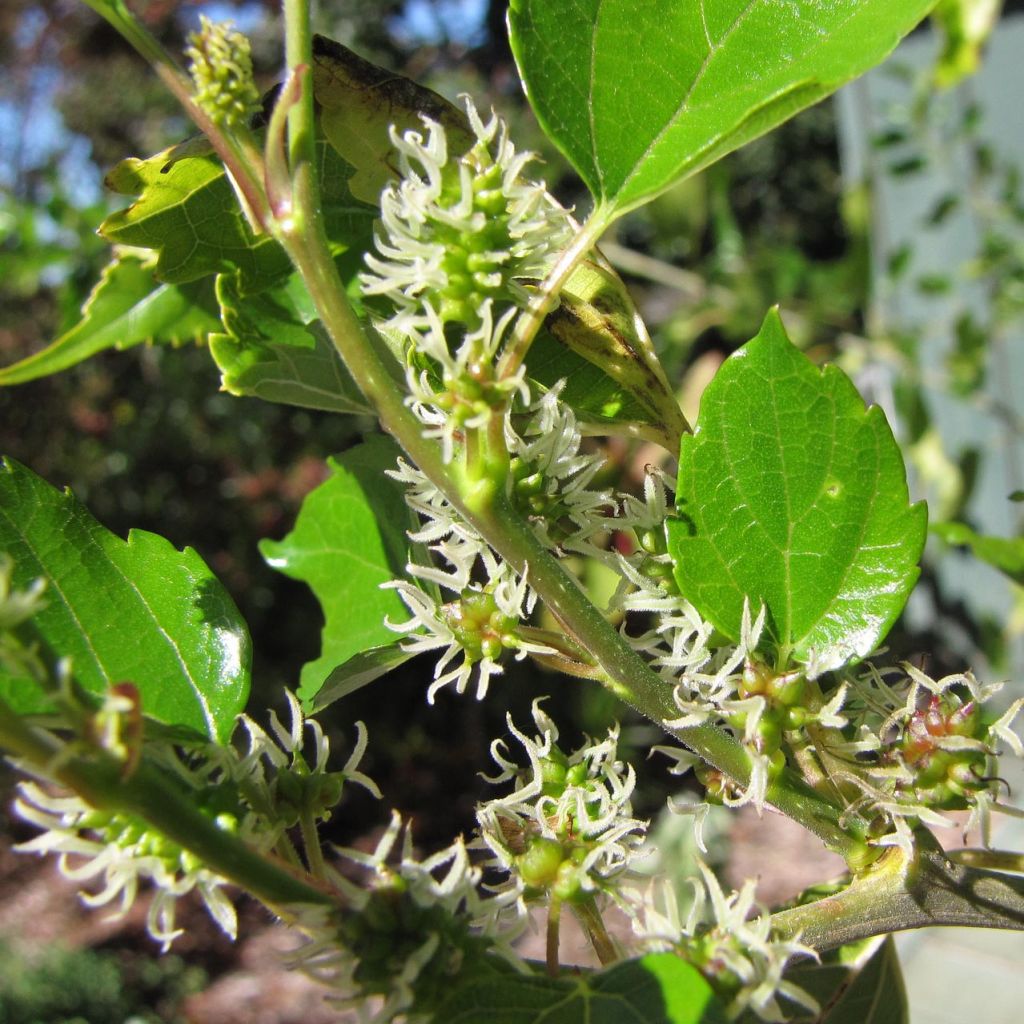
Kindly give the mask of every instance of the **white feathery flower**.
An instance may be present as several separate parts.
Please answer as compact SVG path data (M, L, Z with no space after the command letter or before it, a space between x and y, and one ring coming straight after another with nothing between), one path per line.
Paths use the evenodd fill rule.
M358 1011L360 1019L379 1024L396 1020L425 1022L428 1018L413 1012L417 984L425 973L444 979L472 945L482 945L520 970L527 969L511 947L529 920L516 894L483 895L480 868L473 865L462 839L422 860L415 856L410 828L395 812L372 853L343 848L337 852L367 872L366 882L358 887L330 868L328 877L346 897L348 923L343 934L337 910L306 907L294 908L299 928L310 938L290 959L288 964L333 989L328 998L334 1004ZM378 900L389 909L384 914L373 909ZM383 1000L375 1009L369 1001L373 995Z
M421 526L408 534L413 541L428 544L446 537L455 537L468 549L478 554L488 547L476 531L465 522L437 486L418 469L399 457L397 461L398 469L387 471L387 475L406 486L405 502L422 520Z
M157 891L149 907L145 929L166 950L182 932L175 928L175 905L178 898L196 889L214 920L233 939L236 934L236 911L221 890L228 881L203 866L193 855L142 821L127 815L97 810L76 795L54 796L32 782L21 783L15 809L20 817L44 831L38 836L14 848L19 852L59 855L58 868L64 876L77 882L102 879L101 891L81 894L84 902L94 907L120 900L115 916L126 914L135 900L141 883L152 883ZM230 830L235 823L222 814L216 821Z
M730 710L730 702L734 702L742 675L742 669L757 646L764 626L766 610L763 605L756 619L751 620L749 605L745 600L741 631L741 642L732 649L724 648L716 653L702 671L684 671L674 679L676 686L674 693L675 703L684 714L681 718L664 721L665 728L684 728L697 723L694 719L703 715L701 721ZM702 655L707 636L690 616L684 616L681 626L700 643L698 650Z
M769 915L763 911L755 915L754 881L748 881L741 889L726 896L713 872L702 862L698 862L703 879L693 881L694 901L684 922L674 890L667 882L657 887L634 918L634 929L647 950L675 952L698 968L727 1005L727 1014L733 1019L749 1008L764 1021L785 1021L777 996L781 995L815 1013L821 1009L810 995L782 977L792 960L803 957L817 959L817 953L797 940L773 936Z
M594 547L592 537L608 533L615 523L610 518L618 509L608 489L592 490L590 485L605 463L602 455L580 453L582 439L573 410L559 399L565 383L560 382L526 408L527 424L520 430L514 429L510 419L506 419L505 438L512 461L509 483L512 499L531 520L540 538L546 545L604 557L604 552Z
M273 808L276 802L275 780L282 774L292 772L304 777L317 775L328 777L337 784L329 790L328 805L313 808L315 818L326 817L341 797L344 783L348 782L362 787L380 800L381 794L375 782L357 768L367 748L368 736L366 728L361 721L356 723L357 737L354 749L341 770L329 772L330 743L316 719L304 717L300 702L293 692L285 690L291 720L289 726L284 726L273 709L269 713L271 736L247 715L239 715L239 723L246 732L246 750L242 755L229 757L221 763L225 774L236 782L245 782L251 794L254 787L261 795L264 808ZM258 814L255 821L244 821L242 831L246 838L255 838L255 832L269 828L275 840L288 822ZM311 750L307 751L307 731L311 741Z
M617 758L618 727L613 727L602 742L589 741L567 756L557 747L558 729L535 700L532 713L539 732L533 737L517 729L509 715L508 728L524 749L530 766L524 769L507 755L504 743L496 739L490 751L501 772L486 780L495 784L514 780L513 792L477 806L480 843L494 855L492 865L510 873L506 888L518 892L554 891L563 899L576 892L607 894L618 901L617 887L639 852L648 823L632 816L631 797L635 784L635 771Z
M450 154L444 127L424 116L425 131L391 132L391 140L397 151L402 179L386 188L381 198L381 215L384 232L377 240L378 256L367 254L369 271L361 281L366 294L385 294L400 308L418 307L423 294L458 291L470 298L505 294L524 306L528 296L518 281L542 278L555 255L568 243L573 227L569 214L547 193L543 184L522 179L522 173L533 154L516 152L504 122L494 114L485 125L470 98L464 97L469 122L478 142L465 154Z
M428 690L427 701L433 703L436 693L447 684L454 683L457 693L464 693L475 675L478 699L485 697L491 677L503 672L498 660L509 650L517 661L531 653L549 655L558 653L548 646L534 642L519 634L518 627L531 613L536 597L528 585L528 568L519 578L506 563L497 561L488 551L483 561L488 573L488 582L482 586L468 583L468 579L432 573L423 566L409 565L411 574L428 578L458 592L458 600L440 606L430 594L407 581L397 580L383 585L396 590L412 615L411 619L402 623L387 622L388 627L409 635L402 648L412 653L444 649L434 669L434 680Z
M529 400L523 371L499 382L493 370L511 320L530 302L526 283L544 277L559 251L569 242L576 227L568 213L547 193L543 184L524 180L521 175L532 155L516 153L504 123L495 115L485 124L467 97L467 116L477 142L464 154L451 154L444 126L424 117L425 131L390 132L403 177L386 188L381 197L381 230L377 238L377 254L366 254L367 272L360 277L364 295L385 297L393 307L380 329L404 340L410 405L428 428L428 435L440 439L444 461L451 461L460 432L485 426L496 410L506 408L513 394ZM446 330L457 323L462 330Z
M327 818L340 798L345 781L360 785L379 798L377 785L357 768L367 746L366 727L357 722L357 742L342 770L328 773L329 742L316 722L304 718L296 697L288 693L291 721L287 728L272 712L270 735L247 716L240 716L244 749L202 741L178 746L156 739L146 744L146 759L181 782L182 787L197 795L218 794L212 802L222 810L208 812L213 824L261 852L272 850L293 822L298 809L287 802L281 780L288 775L317 785L298 788L317 819ZM150 883L156 888L147 916L147 930L166 949L180 932L174 928L175 904L180 896L197 889L210 914L232 939L236 931L235 911L222 890L229 881L209 869L187 849L133 814L94 808L76 795L54 795L34 783L23 783L16 806L19 815L44 831L18 848L21 852L58 853L61 873L77 881L100 878L104 884L99 892L82 896L86 902L97 907L119 899L121 914L130 909L141 884ZM117 755L122 747L117 719L134 706L124 695L113 690L93 720L99 727L98 738L105 749ZM307 733L312 739L309 762L305 755Z
M893 829L875 844L907 847L913 842L912 827L915 822L950 828L956 824L940 812L961 809L970 811L963 833L980 825L983 844L988 844L992 811L1018 816L1021 811L998 802L998 748L1003 742L1015 753L1024 753L1024 746L1010 727L1024 700L1015 701L995 722L989 722L980 709L1003 689L1001 683L982 684L969 672L951 674L936 680L911 664L886 670L887 678L870 663L856 676L849 679L843 718L855 723L856 739L834 745L834 752L848 757L869 751L874 759L861 761L856 772L837 769L837 777L857 787L862 795L847 810L847 814L884 815Z

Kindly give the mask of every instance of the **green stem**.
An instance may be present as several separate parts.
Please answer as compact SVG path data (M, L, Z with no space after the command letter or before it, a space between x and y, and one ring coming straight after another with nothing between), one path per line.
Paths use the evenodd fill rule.
M1024 853L983 849L962 849L948 851L949 860L971 867L1024 874Z
M125 776L123 764L104 752L94 750L70 755L73 748L59 742L52 735L32 727L0 699L0 746L20 761L74 791L94 807L138 817L200 859L206 867L234 883L271 907L278 908L291 904L334 904L334 900L326 893L248 848L239 838L221 830L197 808L191 794L174 785L174 777L143 759L134 772Z
M310 810L304 809L300 816L300 826L306 859L311 875L319 881L324 881L326 877L326 868L315 818Z
M876 935L929 926L947 926L1024 929L1024 878L977 869L949 861L930 833L918 833L920 848L912 862L900 849L893 849L841 892L806 905L780 911L771 917L775 933L788 937L797 937L820 952Z
M313 96L308 77L303 73L312 63L312 37L309 0L284 0L286 62L289 79L305 77L305 84L288 109L288 153L296 190L296 216L300 221L305 217L314 217L319 220L318 196L315 173L315 128Z
M560 970L559 952L560 940L560 921L562 905L562 899L552 895L549 902L546 927L546 967L548 975L553 978L557 978Z
M177 71L175 63L171 57L155 38L138 21L122 0L83 0L86 4L115 28L137 51L145 60L158 69L162 66Z

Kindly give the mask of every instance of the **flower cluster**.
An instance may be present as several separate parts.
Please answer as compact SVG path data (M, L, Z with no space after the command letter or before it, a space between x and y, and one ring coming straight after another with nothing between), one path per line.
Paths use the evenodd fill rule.
M215 23L202 14L200 20L200 31L191 35L186 53L195 90L195 103L217 124L228 129L246 125L252 115L259 109L260 97L254 82L249 40L244 35L234 30L231 23Z
M1024 757L1024 744L1011 726L1024 705L1024 697L1015 701L1000 714L987 709L1003 688L1001 683L981 684L971 672L953 674L936 680L909 663L883 674L871 664L850 680L850 695L844 712L852 724L829 748L834 778L851 789L848 816L856 814L868 821L876 845L912 846L911 828L918 822L949 828L954 823L940 812L968 809L965 833L980 824L983 844L988 845L992 809L1019 815L1019 811L1000 802L996 760L1001 745Z
M412 653L441 650L427 698L432 701L439 688L453 682L458 692L465 692L475 675L477 697L485 696L491 677L501 672L500 659L509 651L519 660L528 654L555 655L536 630L524 628L537 600L528 583L528 571L519 576L502 561L425 475L401 459L390 475L406 486L406 502L421 521L409 538L436 556L436 563L412 562L406 568L415 581L397 580L387 584L397 590L413 618L391 626L409 636L403 647ZM573 413L559 401L559 389L555 387L506 422L505 437L512 463L507 485L510 499L521 507L545 545L566 550L601 554L596 537L609 531L616 505L609 492L590 486L601 465L601 457L580 452L581 437ZM454 594L453 600L438 600L434 586Z
M543 184L522 177L533 154L516 152L504 123L495 115L485 123L468 97L465 110L475 142L464 154L451 154L445 127L425 117L425 131L391 132L402 179L386 188L381 197L381 233L376 240L378 254L367 254L368 271L361 279L364 295L385 297L391 307L380 328L404 347L411 400L429 432L443 441L446 460L451 460L456 434L486 425L494 412L505 408L513 395L527 396L521 373L499 381L494 366L512 320L529 299L526 282L543 277L558 251L568 242L573 226L568 213L548 194Z
M413 617L405 623L389 623L391 628L411 635L403 646L410 653L444 649L434 669L434 679L428 690L428 701L432 704L438 689L454 681L457 692L464 693L475 673L478 699L486 695L491 677L502 672L499 660L506 651L514 651L518 660L530 653L545 654L555 653L550 647L529 640L518 628L533 606L534 596L528 589L525 575L517 580L507 564L496 560L487 552L483 560L489 570L487 584L467 584L455 600L441 606L424 590L407 581L394 581L388 585L397 590ZM423 575L424 566L409 565L412 574Z
M300 926L311 938L294 956L290 964L332 988L331 1002L356 1010L377 1024L390 1021L400 1014L409 1023L434 1019L429 1012L416 1012L440 998L467 960L488 951L502 956L518 970L525 967L510 947L528 921L515 892L488 896L481 895L481 869L473 865L462 839L422 861L415 856L410 828L395 814L372 854L346 849L338 852L365 871L364 883L357 886L331 868L328 876L343 895L349 909L342 918L322 908L304 907L297 911ZM369 1011L367 1000L374 995L382 1000L376 1011Z
M608 489L593 489L591 485L605 462L600 454L581 452L582 439L573 410L560 401L561 385L551 389L529 406L521 418L525 421L517 431L510 418L506 426L506 441L510 457L510 496L513 502L534 525L539 537L548 547L605 557L603 550L594 544L595 536L607 534L614 524L611 518L619 509Z
M569 217L540 183L523 179L523 171L534 155L516 152L505 123L494 114L485 124L470 99L465 97L466 113L476 142L465 154L451 154L444 127L424 117L426 133L391 131L402 179L385 190L381 198L382 235L377 239L378 256L367 254L370 271L362 280L365 295L386 295L396 307L389 323L419 344L440 325L456 321L472 332L482 325L488 304L522 306L529 300L523 281L542 278L553 256L568 242L572 227ZM482 338L468 346L477 350Z
M357 769L367 741L361 722L356 747L342 771L326 772L329 745L316 722L304 720L296 698L288 694L293 721L288 729L271 713L272 738L249 718L242 716L248 747L241 755L233 747L201 742L178 744L155 738L146 742L145 757L190 795L192 801L219 829L234 834L259 851L295 855L285 831L305 813L315 821L325 819L341 797L344 781L361 785L380 797L375 784ZM119 901L118 914L129 910L142 884L150 883L156 890L148 912L147 931L166 949L181 932L175 928L175 907L179 897L196 890L217 924L233 938L237 929L234 908L222 890L228 881L207 868L191 852L136 815L92 806L81 797L58 790L49 779L41 779L45 786L30 782L22 784L16 808L21 817L44 831L18 848L21 852L58 853L61 874L78 882L102 878L102 889L82 897L91 907ZM125 760L136 755L123 744L124 718L137 712L137 702L114 689L91 720L104 726L92 733L108 753ZM305 729L312 733L315 755L311 765L302 754Z
M632 816L630 800L635 784L635 771L617 758L618 727L614 727L602 742L588 742L568 755L557 746L558 730L536 701L532 713L539 734L530 736L517 729L509 717L508 727L525 751L530 764L525 769L508 757L501 740L492 743L491 753L501 770L489 783L515 782L512 793L480 805L477 814L481 842L493 855L492 866L508 874L510 890L524 893L525 898L551 897L572 903L602 893L617 899L618 887L643 842L647 823Z
M59 871L66 877L79 883L102 877L103 885L97 893L82 893L83 902L95 908L119 900L118 914L125 914L133 904L141 883L151 883L156 891L147 911L146 930L166 950L182 930L174 928L176 900L195 889L215 921L233 939L237 931L234 907L221 889L227 881L204 867L192 854L135 816L94 809L77 795L55 795L32 783L22 783L15 809L19 816L42 830L42 834L16 847L19 852L59 854ZM223 810L213 817L218 827L234 832L238 825L237 816Z
M755 882L750 880L738 891L726 896L711 869L698 861L703 880L693 880L694 900L684 921L675 892L668 883L661 886L642 902L642 909L634 926L643 947L650 951L672 951L697 967L726 1005L731 1020L748 1008L764 1021L782 1021L786 1019L778 1000L779 995L815 1013L821 1008L807 992L782 977L788 965L798 957L818 958L814 951L797 940L773 936L769 916L763 911L752 917L757 907L754 896Z

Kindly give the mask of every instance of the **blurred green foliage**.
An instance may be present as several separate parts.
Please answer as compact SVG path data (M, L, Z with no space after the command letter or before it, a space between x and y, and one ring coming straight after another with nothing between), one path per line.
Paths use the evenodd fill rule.
M137 954L66 949L60 946L41 947L29 953L0 939L0 1024L186 1024L183 1003L187 996L201 990L207 980L203 969L188 965L177 955L168 955L155 960L146 950Z

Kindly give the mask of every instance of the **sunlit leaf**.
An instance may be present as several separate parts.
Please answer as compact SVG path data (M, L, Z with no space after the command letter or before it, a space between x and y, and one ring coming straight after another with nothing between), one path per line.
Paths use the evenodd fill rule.
M253 396L271 401L341 413L367 413L371 411L342 363L319 320L309 294L298 275L293 273L279 283L255 295L243 296L235 275L220 275L217 279L217 291L225 332L211 336L210 351L222 374L223 388L233 394Z
M493 1024L725 1024L727 1017L704 978L695 967L673 954L662 953L624 962L592 976L578 975L561 981L544 977L496 972L479 979L453 984L451 994L443 1000L433 1018L446 1024L477 1024L483 1020Z
M652 440L675 452L681 436L688 427L620 278L602 259L584 261L574 272L560 295L560 305L548 318L527 359L528 376L547 388L564 379L562 399L571 407L584 427L610 433L618 429Z
M60 372L106 349L123 350L144 342L177 345L190 341L201 341L219 326L212 280L179 285L160 284L153 276L152 262L131 253L116 257L105 269L85 304L81 321L42 350L0 371L0 385L19 384Z
M267 235L253 234L222 165L212 153L176 156L171 150L143 160L131 158L117 165L106 178L106 185L116 193L135 198L128 207L109 216L100 231L109 241L157 251L156 275L162 282L179 285L216 273L238 272L243 291L251 293L278 281L292 269L282 248ZM351 169L328 143L320 141L317 148L326 227L333 243L365 250L370 243L376 208L354 199L347 184Z
M69 656L74 677L88 692L101 693L114 683L131 682L138 688L144 713L167 725L190 727L223 742L232 733L236 715L243 709L249 689L250 645L247 630L231 598L194 550L179 551L159 535L135 530L124 541L101 526L70 493L59 491L17 463L7 459L0 470L0 548L14 559L14 586L21 589L39 577L47 580L46 607L31 619L31 631L52 660ZM21 710L30 710L22 694L16 702ZM39 709L48 706L40 693Z
M620 213L638 205L820 99L882 60L903 36L927 14L935 0L696 0L576 0L572 4L538 0L511 0L509 15L511 43L528 96L545 132L558 145L608 212Z
M305 498L294 529L281 541L263 541L259 548L269 564L290 577L308 582L320 602L325 617L320 658L303 666L299 693L305 702L313 701L330 672L355 655L393 640L396 634L385 625L385 617L399 622L409 618L404 605L394 590L381 588L381 584L403 575L408 558L408 543L405 532L410 523L402 486L384 474L394 467L398 449L391 441L379 435L329 461L333 475Z
M874 651L899 614L916 579L926 530L925 505L910 506L903 459L880 407L867 408L849 379L835 365L819 370L789 342L777 311L772 311L757 337L728 358L703 394L697 427L681 444L676 516L667 523L670 550L680 591L725 635L738 641L745 598L755 611L765 603L770 644L782 660L813 661L819 670L829 670Z

